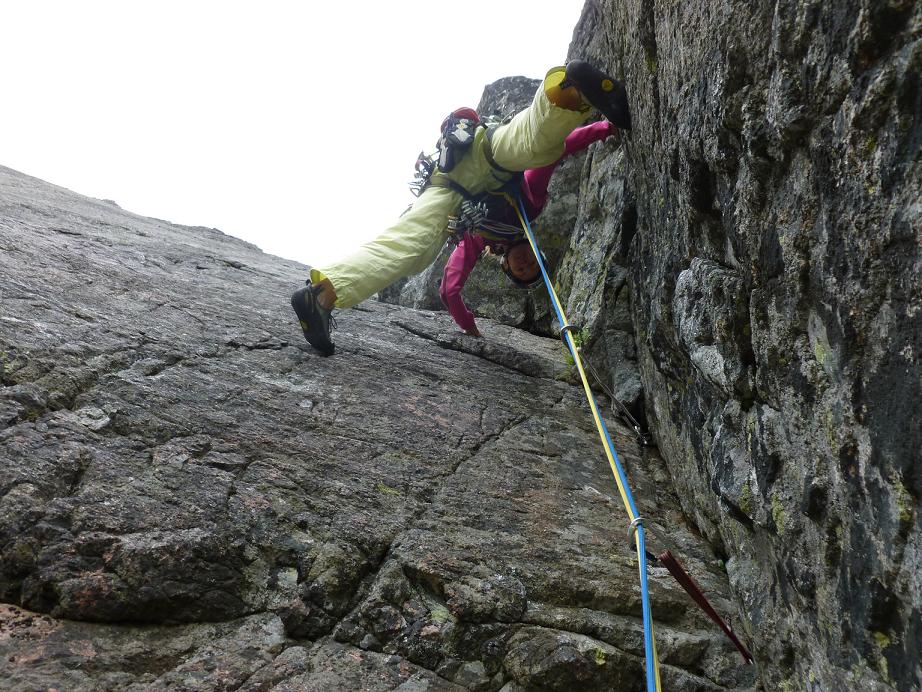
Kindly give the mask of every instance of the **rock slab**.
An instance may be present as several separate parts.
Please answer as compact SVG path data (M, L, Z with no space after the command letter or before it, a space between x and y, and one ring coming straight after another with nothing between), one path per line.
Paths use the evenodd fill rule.
M287 301L308 270L211 229L183 227L142 217L0 167L0 664L5 689L414 690L639 689L643 683L643 655L636 562L626 538L627 522L588 412L559 342L491 323L486 341L459 335L447 315L370 302L338 315L337 356L324 359L304 343ZM651 583L663 678L671 690L753 689L757 676L660 568L653 567ZM740 618L722 563L683 516L663 461L611 422L652 540L680 555L721 611Z

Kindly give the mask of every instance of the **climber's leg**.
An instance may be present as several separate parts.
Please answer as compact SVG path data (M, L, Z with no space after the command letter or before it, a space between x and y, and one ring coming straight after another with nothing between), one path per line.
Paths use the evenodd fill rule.
M575 89L561 89L561 85L566 78L565 67L556 67L549 71L544 81L537 91L530 106L516 115L509 123L498 128L491 137L491 147L495 162L508 170L520 171L553 163L563 154L565 137L586 119L589 108ZM557 102L551 101L552 96Z
M457 209L461 201L461 195L447 188L429 187L416 201L412 208L382 234L339 262L311 269L311 283L316 286L329 286L332 293L325 294L335 299L335 308L347 308L357 304L400 278L418 273L432 263L445 243L448 216Z
M573 61L566 67L556 67L549 71L529 107L515 116L508 124L497 129L491 139L493 157L497 164L509 170L520 171L547 165L557 160L564 151L564 140L568 134L586 119L591 106L597 107L615 126L630 129L630 116L623 85L583 61Z

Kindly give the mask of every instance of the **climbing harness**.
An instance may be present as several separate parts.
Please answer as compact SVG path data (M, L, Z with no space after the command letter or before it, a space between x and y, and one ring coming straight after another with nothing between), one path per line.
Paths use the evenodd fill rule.
M514 223L518 215L517 200L524 173L510 171L497 164L492 154L492 137L496 129L491 126L486 131L483 149L484 156L491 168L495 181L495 187L475 195L447 176L441 175L434 181L430 175L430 184L445 186L459 193L464 198L457 214L449 217L449 230L462 237L465 232L472 232L491 240L510 242L525 240L522 228Z
M525 240L521 227L503 221L504 218L514 218L515 204L512 191L519 185L519 177L497 190L484 192L478 195L472 195L449 179L444 181L446 186L459 192L465 197L457 213L449 216L448 229L456 238L450 238L451 242L456 242L467 232L478 234L489 240L511 243Z
M495 205L490 205L491 197L502 199L498 193L485 193L463 201L458 213L449 217L448 230L456 236L462 236L466 232L473 232L492 240L504 240L508 241L524 239L521 229L517 226L491 218L491 211L495 210Z
M653 627L646 565L647 555L643 522L638 512L612 440L591 390L585 370L572 333L574 328L568 321L556 292L552 284L529 222L521 197L516 190L517 215L528 240L538 260L539 268L561 327L561 336L568 348L577 367L594 420L626 511L631 522L630 534L635 542L639 566L646 664L647 692L657 692L661 691L660 676Z

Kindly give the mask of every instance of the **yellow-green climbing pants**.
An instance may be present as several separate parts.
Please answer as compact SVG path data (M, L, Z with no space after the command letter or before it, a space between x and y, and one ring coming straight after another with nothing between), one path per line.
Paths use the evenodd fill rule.
M564 67L551 69L530 106L516 115L510 122L497 128L487 144L485 128L478 128L470 150L449 174L436 172L432 183L419 197L410 209L382 234L339 262L311 269L311 282L316 283L329 278L337 295L335 306L339 308L352 307L400 278L421 272L433 262L446 242L448 217L457 212L463 199L462 194L438 185L438 176L447 176L472 194L499 189L511 176L492 168L485 154L485 148L490 146L495 162L509 171L519 171L551 164L563 155L565 137L585 120L586 112L559 108L550 102L545 92L546 87L559 83Z

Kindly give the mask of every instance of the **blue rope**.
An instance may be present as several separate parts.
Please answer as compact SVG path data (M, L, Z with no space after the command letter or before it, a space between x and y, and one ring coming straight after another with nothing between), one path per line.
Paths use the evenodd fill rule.
M636 527L642 603L646 666L647 692L657 692L659 688L654 651L655 647L647 573L645 535L643 524L639 521ZM561 309L548 273L543 261L520 194L516 189L515 197L519 207L524 229L535 252L537 262L559 323L563 329L569 326ZM598 417L606 443L611 453L618 476L633 517L640 517L628 484L627 479L606 424L600 414ZM578 357L570 330L564 330L564 339L575 361ZM590 407L598 411L598 406L594 397L589 396Z

